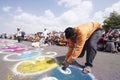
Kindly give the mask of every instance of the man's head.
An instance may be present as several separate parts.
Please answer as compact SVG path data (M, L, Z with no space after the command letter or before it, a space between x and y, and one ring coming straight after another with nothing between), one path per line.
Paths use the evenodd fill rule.
M46 31L46 28L44 28L44 31Z
M65 32L65 37L68 39L72 38L75 34L75 29L71 27L67 27L69 28L66 28L64 32Z
M17 28L17 31L21 30L19 29L21 28Z

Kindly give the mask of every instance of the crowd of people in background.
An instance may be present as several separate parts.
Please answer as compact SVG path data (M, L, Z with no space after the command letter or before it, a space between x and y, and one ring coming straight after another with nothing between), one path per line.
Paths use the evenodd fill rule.
M35 34L34 33L34 37L33 35L29 35L29 39L28 40L32 42L33 42L32 45L33 46L35 47L38 46L36 47L41 46L46 46L55 45L66 46L67 45L67 41L65 37L63 32L54 32L56 31L51 32L47 32L47 31L45 28L43 32L39 32Z
M120 33L119 29L108 29L107 31L106 29L98 42L98 50L103 51L115 53L118 53L120 50Z
M24 40L24 41L28 41L32 42L31 46L36 47L50 46L52 45L67 46L68 41L67 40L65 37L64 32L55 32L57 31L48 32L46 28L45 28L43 32L37 32L33 34L27 34L19 28L17 28L17 32L15 34L11 35L5 33L1 34L0 33L0 38L5 39L11 39L18 40L18 42L20 42ZM105 30L102 35L99 41L98 42L98 50L100 51L104 51L109 52L116 53L120 52L120 33L119 29L107 29L109 30Z
M44 45L48 46L51 45L55 45L66 46L67 45L67 41L64 35L64 32L55 32L57 31L48 32L46 28L45 28L43 32L37 32L33 34L27 34L22 30L19 28L17 28L17 32L15 34L11 35L5 33L3 33L7 35L0 34L0 38L5 39L11 39L18 40L19 43L23 41L24 39L24 41L28 41L32 42L32 46L35 47L39 47L41 45L46 46Z

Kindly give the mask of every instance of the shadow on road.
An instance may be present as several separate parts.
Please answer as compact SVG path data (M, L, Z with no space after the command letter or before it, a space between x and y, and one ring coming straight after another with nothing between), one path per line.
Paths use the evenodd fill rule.
M56 59L59 65L61 65L65 58L65 56L58 56L60 57L56 57ZM79 64L77 61L75 61L71 64L69 65L74 65L81 68L84 68L84 65Z

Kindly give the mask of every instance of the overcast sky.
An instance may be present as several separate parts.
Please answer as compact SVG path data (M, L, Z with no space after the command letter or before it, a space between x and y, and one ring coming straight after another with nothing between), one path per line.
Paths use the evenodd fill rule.
M102 24L103 20L104 22L105 17L108 17L111 12L115 11L119 13L120 15L120 0L0 0L0 33L6 33L11 34L16 33L16 28L18 27L25 31L27 33L33 33L43 31L44 28L47 28L48 31L53 31L51 30L60 31L64 31L68 26L72 26L73 27L81 24L87 22L96 21Z

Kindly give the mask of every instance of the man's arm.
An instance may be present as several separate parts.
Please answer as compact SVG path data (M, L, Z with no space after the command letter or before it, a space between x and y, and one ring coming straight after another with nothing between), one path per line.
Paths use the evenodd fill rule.
M74 45L75 47L74 42L74 41L70 39L69 41L70 41L68 45L68 50L66 54L65 60L67 61L70 56L71 56L74 49Z
M67 60L68 63L72 63L81 53L85 43L86 39L86 35L82 34L84 35L79 35L77 38L77 42L74 50L72 54Z

